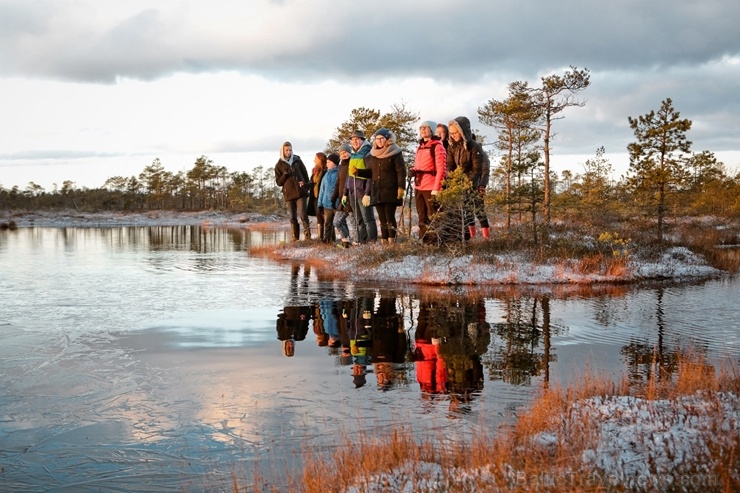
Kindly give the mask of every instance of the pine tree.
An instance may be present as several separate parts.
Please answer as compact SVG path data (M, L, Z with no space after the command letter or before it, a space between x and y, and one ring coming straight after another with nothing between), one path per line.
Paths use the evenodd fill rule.
M658 240L662 243L667 196L685 183L689 175L687 167L691 144L685 136L693 123L689 120L680 118L680 113L674 109L671 98L666 98L657 113L653 111L637 118L627 117L637 140L627 146L630 161L628 183L639 203L657 217L657 230Z

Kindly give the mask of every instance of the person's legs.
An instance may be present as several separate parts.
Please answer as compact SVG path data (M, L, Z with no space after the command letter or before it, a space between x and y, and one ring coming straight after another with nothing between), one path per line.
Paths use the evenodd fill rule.
M474 208L475 216L480 224L482 236L487 239L490 237L490 233L489 224L485 208L484 196L479 193L475 195Z
M296 204L299 216L304 230L304 236L306 240L311 239L310 223L308 214L307 213L307 205L308 197L302 197L296 200Z
M378 204L376 207L378 213L378 217L380 224L380 235L381 241L385 243L389 236L388 218L386 216L386 211L385 204Z
M350 206L352 209L351 218L353 222L353 227L351 232L353 236L353 241L360 243L367 242L368 235L367 226L365 222L365 217L360 209L364 207L361 202L361 197L355 194L349 194Z
M374 206L363 206L360 200L359 206L360 216L362 217L365 233L364 242L371 241L376 241L378 238L377 222L375 217Z
M318 240L323 240L323 236L325 221L325 212L324 208L317 205L316 208L317 235Z
M297 215L298 217L297 208L297 200L290 200L286 202L286 207L288 214L291 227L292 241L299 241L300 231Z
M386 220L385 222L387 231L387 238L392 242L395 240L397 231L397 224L396 215L397 205L393 203L383 204L382 206Z
M418 236L421 241L425 241L433 210L432 208L431 191L425 190L416 190L416 207L418 216L419 234Z
M327 243L334 242L336 238L334 230L334 223L335 209L324 209L324 217L323 230L321 238L323 242Z
M337 211L334 217L333 223L338 232L339 232L340 238L344 243L344 241L351 242L350 230L348 225L347 220L349 213L344 211Z

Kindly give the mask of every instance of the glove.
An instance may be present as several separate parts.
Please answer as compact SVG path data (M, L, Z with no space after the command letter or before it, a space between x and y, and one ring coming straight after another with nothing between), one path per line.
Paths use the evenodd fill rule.
M437 190L433 190L432 192L431 190L431 195L434 196L435 196L439 193L438 192Z
M412 168L413 169L410 169L408 173L409 177L413 178L415 177L417 172L416 169Z
M397 197L400 200L404 198L405 192L403 188L398 188Z
M346 207L348 203L348 199L346 195L343 195L341 199L341 204Z
M356 166L352 165L350 165L349 168L349 175L352 176L356 176L356 172L357 170Z
M369 207L370 205L370 201L371 199L369 195L365 195L362 199L362 205L366 207Z

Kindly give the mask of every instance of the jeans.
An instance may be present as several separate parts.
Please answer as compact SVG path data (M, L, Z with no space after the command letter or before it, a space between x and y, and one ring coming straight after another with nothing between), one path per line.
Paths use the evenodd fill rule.
M348 196L353 211L352 215L353 225L353 232L357 236L356 241L360 243L365 243L369 241L376 241L378 237L377 225L373 206L364 206L362 203L362 197L352 194Z

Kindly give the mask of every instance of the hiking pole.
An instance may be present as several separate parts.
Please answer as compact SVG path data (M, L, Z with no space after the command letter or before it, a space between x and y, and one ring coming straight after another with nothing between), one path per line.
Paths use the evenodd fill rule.
M402 226L404 223L404 209L406 204L407 198L409 203L409 208L408 227L407 232L410 239L411 235L411 227L412 229L411 220L411 202L410 195L412 177L407 172L407 182L405 194L402 203L400 215Z

